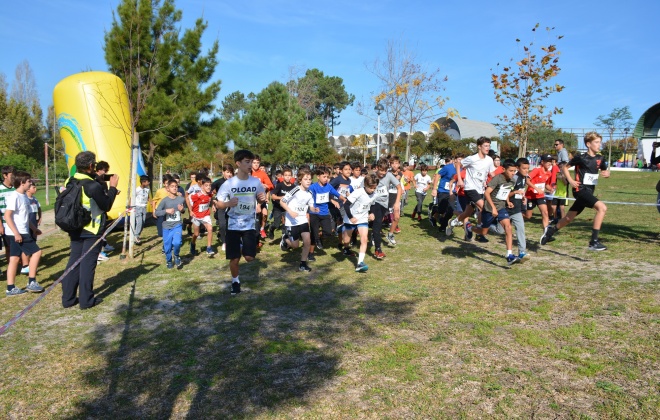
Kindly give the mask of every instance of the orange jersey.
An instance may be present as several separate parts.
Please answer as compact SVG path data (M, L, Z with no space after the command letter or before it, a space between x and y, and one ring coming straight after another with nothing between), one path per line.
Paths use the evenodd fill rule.
M255 171L252 171L252 176L258 178L264 186L264 188L266 192L270 191L275 188L274 187L270 178L267 174L266 172L259 170Z
M411 188L411 184L414 178L414 174L412 171L408 170L407 171L403 171L403 175L406 179L405 188L406 191L410 189Z

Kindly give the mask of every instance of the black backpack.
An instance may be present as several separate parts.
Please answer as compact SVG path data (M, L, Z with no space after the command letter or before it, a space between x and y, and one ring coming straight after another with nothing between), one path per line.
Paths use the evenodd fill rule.
M56 200L54 209L56 225L66 232L70 232L82 230L84 226L90 223L92 219L90 210L84 208L82 204L83 192L83 186L81 181L73 178L72 177L66 186L66 189L59 194Z

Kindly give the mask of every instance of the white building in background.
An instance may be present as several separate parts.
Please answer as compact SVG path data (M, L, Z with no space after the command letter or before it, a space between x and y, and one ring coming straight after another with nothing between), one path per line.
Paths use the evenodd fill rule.
M443 117L434 121L431 125L430 131L418 131L414 133L404 132L398 132L397 137L404 140L409 136L419 133L425 136L427 140L436 129L440 129L444 131L455 140L461 140L467 138L478 138L482 136L491 137L499 137L499 133L494 125L487 122L472 120L465 118L451 118ZM372 134L359 134L331 136L328 139L331 145L340 155L345 156L352 152L354 154L361 154L366 158L367 155L376 156L377 138L377 133ZM391 152L394 141L394 134L391 132L380 134L380 151L381 157ZM494 149L497 150L496 143Z

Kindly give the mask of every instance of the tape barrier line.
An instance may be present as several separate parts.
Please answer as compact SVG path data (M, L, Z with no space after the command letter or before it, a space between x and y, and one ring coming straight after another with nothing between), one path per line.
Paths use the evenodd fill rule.
M0 337L14 324L49 294L63 279L67 275L76 267L77 267L85 256L107 236L110 231L129 213L132 209L128 209L118 217L113 223L93 245L90 249L86 252L67 269L64 272L61 276L32 302L26 307L17 313L16 315L0 328Z
M630 205L647 206L652 206L657 207L660 203L649 203L627 202L605 201L599 200L600 201L606 204ZM563 200L576 201L576 199L575 198L563 197L559 197L552 195L546 195L545 198L550 200L554 199Z

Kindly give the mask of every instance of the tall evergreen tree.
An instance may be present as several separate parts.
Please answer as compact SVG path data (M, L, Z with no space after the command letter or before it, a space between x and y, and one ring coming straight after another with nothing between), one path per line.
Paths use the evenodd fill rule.
M140 142L149 170L153 175L153 164L155 153L165 157L170 151L182 149L189 142L199 141L204 147L223 148L226 140L222 125L213 113L215 108L212 103L220 90L220 81L211 81L217 63L218 41L214 43L205 55L201 53L201 38L207 25L202 19L198 19L193 27L181 33L177 26L183 14L176 8L173 0L131 0L123 0L117 8L111 28L105 35L105 57L111 72L120 77L127 85L133 125L132 130L139 133Z

